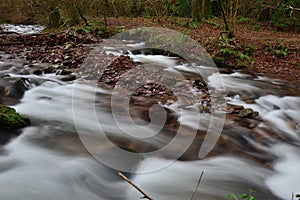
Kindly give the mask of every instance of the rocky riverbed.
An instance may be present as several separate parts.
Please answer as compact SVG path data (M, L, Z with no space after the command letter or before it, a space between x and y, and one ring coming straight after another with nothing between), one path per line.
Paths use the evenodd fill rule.
M75 80L82 70L80 67L89 53L96 43L101 43L101 39L97 39L90 36L90 38L83 35L73 35L66 33L59 33L55 34L45 34L12 36L4 35L0 36L4 45L1 46L1 73L3 77L2 92L2 103L13 105L19 102L25 91L29 90L33 85L37 86L47 81L53 81L54 76L57 83L66 81L71 82ZM151 106L158 104L162 106L170 106L178 101L176 93L180 95L181 104L186 107L190 106L197 105L200 113L211 113L212 109L210 96L213 91L209 91L205 81L192 76L186 76L184 80L169 77L169 82L175 85L171 87L165 85L153 82L146 83L137 88L135 84L131 86L127 84L125 91L120 84L116 85L126 72L134 69L138 70L143 64L139 62L135 62L127 55L120 55L109 64L98 79L97 86L103 88L125 92L127 91L130 98L130 112L134 118L150 121L148 113ZM246 109L242 106L229 105L220 105L227 114L227 121L225 126L240 126L249 131L249 135L262 120L258 113L250 108ZM215 149L212 155L216 155L224 151L235 151L241 153L236 144L245 142L244 139L234 136L236 142L229 142L227 134L223 134L219 141L221 148ZM145 75L142 69L140 75L135 74L127 76L125 82L130 83L135 83L135 81L146 77L150 80L162 79L163 69L153 64L151 65L156 69ZM204 132L199 131L194 142L189 149L182 157L183 160L193 160L198 158L199 144L201 144L205 137ZM150 146L146 148L141 146L137 140L136 142L113 139L118 146L136 152L151 151L156 148ZM171 135L176 132L179 127L178 118L174 116L172 109L166 108L168 115L165 128ZM271 141L276 135L269 133L263 136L257 135L251 135L255 138L266 137ZM189 88L187 86L192 87L195 92L199 94L196 99L191 98ZM96 66L99 63L91 63ZM187 133L189 128L185 126ZM94 74L92 71L88 74Z
M140 52L126 51L127 41L120 41L121 46L114 49L109 46L102 45L102 39L91 36L63 32L57 34L13 35L1 35L0 70L1 103L14 109L31 120L31 125L27 128L14 131L0 130L4 154L0 156L0 162L10 170L1 171L1 175L6 178L0 180L0 184L14 183L16 179L24 187L14 188L14 192L0 190L2 196L15 199L20 195L29 199L40 198L53 199L53 196L69 200L80 197L93 200L98 199L133 199L138 196L117 180L114 169L121 171L118 167L124 167L123 171L130 171L133 180L159 199L167 199L165 191L172 190L175 199L190 193L195 184L200 169L208 173L204 181L205 185L197 192L205 199L224 199L229 192L247 193L250 188L255 190L257 199L278 199L289 195L291 191L297 192L292 186L285 188L285 181L292 182L299 173L292 171L287 173L281 166L299 166L294 162L299 145L299 85L282 80L272 79L237 70L223 70L216 74L222 78L222 84L215 74L211 74L206 82L193 70L197 68L204 69L187 65L175 55L144 54ZM199 158L200 148L209 135L215 136L217 132L216 128L221 121L218 112L226 114L222 133L212 151L203 159ZM136 173L158 168L164 168L154 180L150 178ZM224 85L227 93L222 93L223 103L214 103ZM106 192L117 185L114 195ZM77 188L77 195L73 195L73 186ZM96 53L104 53L97 59L88 59L100 55ZM130 45L142 45L131 40ZM166 167L168 162L174 163L170 168ZM38 193L30 191L38 186ZM100 51L90 51L100 46ZM184 184L188 186L187 190L180 186ZM183 76L175 76L179 71ZM168 151L159 151L167 147ZM149 138L153 131L158 131ZM162 190L155 188L157 184Z

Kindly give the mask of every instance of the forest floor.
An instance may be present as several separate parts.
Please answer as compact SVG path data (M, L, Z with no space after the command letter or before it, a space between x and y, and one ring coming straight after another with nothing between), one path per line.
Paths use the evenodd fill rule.
M160 27L172 29L184 33L188 35L201 44L212 57L220 58L221 63L216 63L220 68L221 65L241 69L243 68L248 71L253 73L266 75L270 77L288 80L300 80L300 33L294 32L284 32L276 30L268 24L264 23L259 23L252 21L242 22L238 22L235 28L235 38L232 45L220 38L220 34L224 29L221 20L210 20L197 24L193 23L186 19L164 20L160 23L150 19L139 18L135 19L129 19L119 18L117 19L109 19L108 22L111 30L116 30L122 28L127 30L144 26L151 27Z
M106 38L122 31L142 27L161 27L176 30L189 36L199 43L214 59L218 67L227 67L237 69L245 70L249 72L274 78L297 81L300 81L300 33L294 32L285 32L276 30L268 24L255 22L249 19L243 22L240 19L235 26L235 39L230 41L221 38L220 34L224 29L223 25L221 20L217 19L206 20L200 23L195 23L188 19L163 19L158 24L157 20L142 18L108 18L108 24L107 31L103 31L103 27L94 24L103 22L93 19L94 23L89 26L80 26L55 30L48 29L44 34L32 36L21 36L12 38L0 33L0 51L7 53L17 52L25 49L26 59L52 63L61 62L68 68L76 68L83 62L89 50L82 46L83 43L100 43L102 38ZM65 48L67 43L71 43L71 48ZM72 32L74 35L65 34Z

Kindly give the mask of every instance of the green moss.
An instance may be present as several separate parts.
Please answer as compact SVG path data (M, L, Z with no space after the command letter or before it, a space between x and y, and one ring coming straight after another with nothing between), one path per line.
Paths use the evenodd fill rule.
M15 109L5 106L0 104L0 129L2 129L11 130L25 127L29 125L30 125L30 120L24 116L21 115L15 111Z

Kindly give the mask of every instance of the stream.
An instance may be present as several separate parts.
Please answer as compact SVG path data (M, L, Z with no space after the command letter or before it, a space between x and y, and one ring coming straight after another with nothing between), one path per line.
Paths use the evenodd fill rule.
M208 200L225 199L229 193L242 194L249 194L249 189L254 191L253 196L259 200L291 199L293 193L300 194L300 86L294 83L249 74L237 71L230 73L212 73L208 78L209 85L216 90L220 90L224 87L226 91L225 99L228 104L244 106L259 112L259 120L245 120L240 123L233 117L227 116L222 132L221 142L217 143L212 154L200 159L189 159L188 155L179 159L175 159L167 153L139 154L132 156L124 150L121 154L117 144L126 144L130 150L130 145L159 148L170 142L174 136L166 129L159 130L160 134L151 139L145 136L157 130L157 126L132 126L132 122L124 112L117 117L109 106L112 102L112 91L95 85L79 77L73 81L62 81L63 75L56 73L43 73L35 76L31 69L40 67L38 63L30 67L27 61L18 58L8 59L9 55L1 53L0 72L1 77L0 86L1 92L16 86L16 82L24 87L25 94L17 90L12 90L10 97L1 96L1 102L13 107L20 113L29 117L32 121L32 125L14 133L14 137L3 139L9 133L1 132L0 161L0 200L36 200L40 199L47 200L105 200L135 200L141 197L140 193L118 176L118 171L122 171L148 195L157 200L178 200L189 199L203 170L204 174L194 199ZM210 120L211 115L203 113L199 123L195 118L194 105L183 108L174 103L159 106L174 114L176 122L184 125L182 134L196 133L205 129ZM162 55L147 55L142 54L130 54L131 59L144 63L168 65L165 70L180 72L194 76L202 76L187 66L178 64L170 57ZM121 55L123 51L106 47L106 52ZM148 124L142 119L135 119L137 123ZM128 142L132 136L139 137L136 141ZM126 109L120 105L115 112ZM144 45L130 41L132 45ZM130 136L123 132L131 132ZM221 77L223 83L217 80ZM125 50L123 45L120 49Z

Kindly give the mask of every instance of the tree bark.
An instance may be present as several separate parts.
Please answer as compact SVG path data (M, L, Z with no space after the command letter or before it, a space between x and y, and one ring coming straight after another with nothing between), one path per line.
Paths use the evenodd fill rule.
M235 38L234 37L233 29L232 31L227 21L226 15L222 0L218 0L218 1L220 5L221 12L225 26L225 31L228 33L227 36L229 39Z

